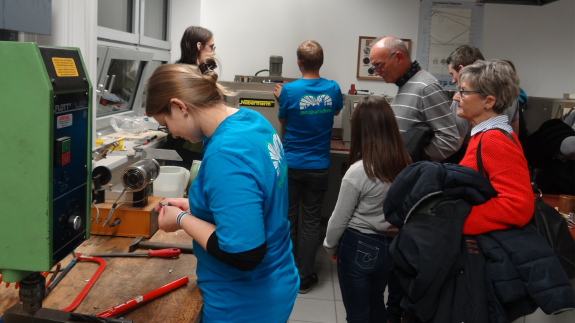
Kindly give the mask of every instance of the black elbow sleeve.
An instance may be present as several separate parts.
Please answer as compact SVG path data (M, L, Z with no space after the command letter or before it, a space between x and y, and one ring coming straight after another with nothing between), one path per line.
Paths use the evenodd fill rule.
M266 251L266 241L260 246L248 251L237 253L229 253L220 249L218 238L215 231L209 238L207 243L206 250L211 256L228 265L242 271L252 271L263 261Z

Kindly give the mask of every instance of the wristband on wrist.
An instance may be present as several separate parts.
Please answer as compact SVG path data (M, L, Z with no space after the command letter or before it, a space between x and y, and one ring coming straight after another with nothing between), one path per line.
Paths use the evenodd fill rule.
M181 229L181 222L182 218L186 215L190 215L192 214L183 211L181 212L177 215L177 219L176 220L177 224Z

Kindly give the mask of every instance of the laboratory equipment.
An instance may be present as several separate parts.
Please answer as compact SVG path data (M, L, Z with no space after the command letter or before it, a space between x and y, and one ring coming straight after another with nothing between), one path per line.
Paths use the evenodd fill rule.
M5 282L20 282L20 296L25 311L33 315L40 307L46 280L37 272L48 271L89 237L89 225L87 219L90 211L91 171L91 85L79 49L40 47L34 43L12 42L0 42L0 59L2 66L0 77L0 104L5 124L0 129L0 150L2 154L0 161L0 260L0 271Z
M271 84L289 82L297 80L297 78L287 78L282 76L283 57L279 56L271 55L269 61L269 69L259 70L261 71L256 72L254 76L236 75L233 82L245 82L258 83ZM268 71L269 75L267 76L258 76L259 73Z
M121 179L123 185L126 191L133 193L133 207L142 207L148 205L148 198L151 189L149 185L159 176L161 168L158 162L154 159L145 159L147 160L142 160L126 168Z

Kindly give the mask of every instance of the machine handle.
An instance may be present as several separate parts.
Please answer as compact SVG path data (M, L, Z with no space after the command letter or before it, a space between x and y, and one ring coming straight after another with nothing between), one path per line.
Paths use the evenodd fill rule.
M153 257L162 257L169 258L178 257L181 253L180 249L174 248L167 248L169 249L154 250L150 249L148 252L148 258Z

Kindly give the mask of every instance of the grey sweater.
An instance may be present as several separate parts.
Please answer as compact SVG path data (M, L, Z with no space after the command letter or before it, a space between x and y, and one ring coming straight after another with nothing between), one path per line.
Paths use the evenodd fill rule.
M360 160L352 165L348 170L343 178L337 202L333 213L329 220L326 237L324 241L324 246L329 254L333 254L337 253L338 242L344 231L348 228L352 228L364 233L371 234L378 234L388 236L395 236L398 230L388 222L387 222L383 213L383 202L392 183L380 181L379 179L373 180L369 179L364 170L363 161Z
M440 161L448 157L457 151L460 147L460 140L454 117L449 105L449 100L441 87L435 78L426 71L422 70L415 75L405 84L398 88L398 92L391 105L395 115L400 132L405 132L418 125L424 123L434 130L434 136L428 146L424 147L425 152L430 156L432 161Z

